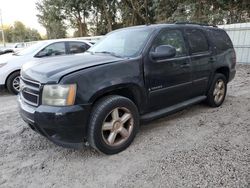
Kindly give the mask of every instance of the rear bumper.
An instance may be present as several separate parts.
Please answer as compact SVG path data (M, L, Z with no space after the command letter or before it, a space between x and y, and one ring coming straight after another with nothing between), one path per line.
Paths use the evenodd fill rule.
M64 147L75 148L82 148L84 145L85 139L87 136L87 123L89 115L90 109L89 105L84 106L80 105L76 105L67 107L56 107L46 106L42 105L36 108L25 103L18 96L18 101L20 114L22 118L30 127L32 129L45 137L56 144Z
M228 82L232 81L234 78L236 74L236 69L232 69L229 74L229 77Z

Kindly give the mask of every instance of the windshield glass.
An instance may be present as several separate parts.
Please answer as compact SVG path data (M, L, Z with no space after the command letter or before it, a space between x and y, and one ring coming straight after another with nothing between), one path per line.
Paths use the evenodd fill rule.
M114 32L109 34L103 39L94 46L88 50L88 52L97 53L105 53L117 56L124 57L134 57L138 56L141 52L147 40L151 33L152 33L153 29L147 28L137 28L133 29L127 29Z
M22 50L15 53L13 54L16 55L21 56L31 54L35 52L41 48L49 42L46 41L40 41Z

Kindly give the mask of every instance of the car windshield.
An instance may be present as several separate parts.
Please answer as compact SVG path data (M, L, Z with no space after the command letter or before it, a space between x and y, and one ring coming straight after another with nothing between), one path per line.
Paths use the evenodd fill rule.
M136 28L134 29L127 29L113 32L109 34L94 46L88 50L88 52L95 53L104 53L116 56L123 57L135 57L139 55L144 47L147 40L151 33L152 33L153 29L147 28Z
M14 55L21 56L22 56L34 53L35 52L41 48L49 42L46 41L40 41L26 48L15 53L14 54Z

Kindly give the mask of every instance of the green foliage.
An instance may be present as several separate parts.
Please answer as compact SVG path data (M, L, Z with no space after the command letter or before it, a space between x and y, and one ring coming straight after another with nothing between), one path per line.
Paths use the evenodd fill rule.
M6 41L9 42L25 42L32 41L41 40L41 37L37 30L26 27L22 22L18 21L16 21L13 26L10 26L4 29Z
M61 3L63 6L64 4L63 9L67 18L70 22L72 27L74 28L78 31L75 32L75 35L79 37L84 36L86 36L88 31L87 29L86 20L89 16L90 12L89 11L91 7L90 1L88 0L62 0Z
M63 12L63 5L61 0L43 0L40 2L36 3L36 8L38 9L39 13L37 16L40 24L45 27L47 34L47 38L50 39L64 38L66 35L66 26L64 22L64 21L66 18L65 14Z
M244 22L250 21L250 0L41 0L41 2L36 4L40 14L38 15L40 22L46 29L49 37L60 38L66 33L65 23L69 23L71 27L76 28L75 36L86 36L90 32L95 35L105 34L108 32L118 28L135 25L159 23L172 23L178 21L203 22L213 24L226 24ZM62 35L57 32L62 32Z

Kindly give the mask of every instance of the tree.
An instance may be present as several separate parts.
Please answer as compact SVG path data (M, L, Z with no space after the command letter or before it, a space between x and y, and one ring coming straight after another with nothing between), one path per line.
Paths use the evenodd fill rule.
M26 36L25 37L26 33L26 29L25 25L21 22L20 21L16 21L15 23L14 21L14 26L12 34L12 40L17 42L21 42L25 40Z
M40 34L39 33L36 29L26 28L26 33L25 31L26 35L25 33L26 38L25 36L25 41L32 41L41 40L42 39Z
M76 32L79 37L86 36L88 31L86 22L86 18L88 18L90 12L91 6L90 1L88 0L66 0L62 2L64 3L64 4L63 8L65 12L65 16L70 20L72 26L77 28L77 32Z
M4 29L5 34L5 38L7 42L25 42L32 41L41 40L41 36L40 35L36 29L32 29L25 26L22 22L18 21L14 22L13 26L5 26Z
M97 1L92 1L92 6L93 10L92 11L94 15L95 19L94 18L96 25L96 33L100 34L104 34L113 30L113 28L117 26L117 14L119 10L118 3L118 1L116 0L95 0Z
M36 3L36 8L38 9L39 13L37 16L40 24L45 27L47 34L47 38L49 39L64 38L66 35L66 26L64 22L65 18L66 19L64 14L63 13L63 5L61 0L43 0L40 2Z
M125 0L120 2L120 7L122 18L124 25L137 25L154 23L155 22L154 17L155 12L153 9L154 0Z
M49 38L60 38L66 35L66 23L70 23L70 26L76 29L74 36L85 36L90 32L96 35L104 34L118 28L123 27L136 25L160 23L171 23L179 21L202 22L212 24L234 23L250 21L250 0L40 0L42 1L36 5L40 13L38 16L40 23L46 28Z

